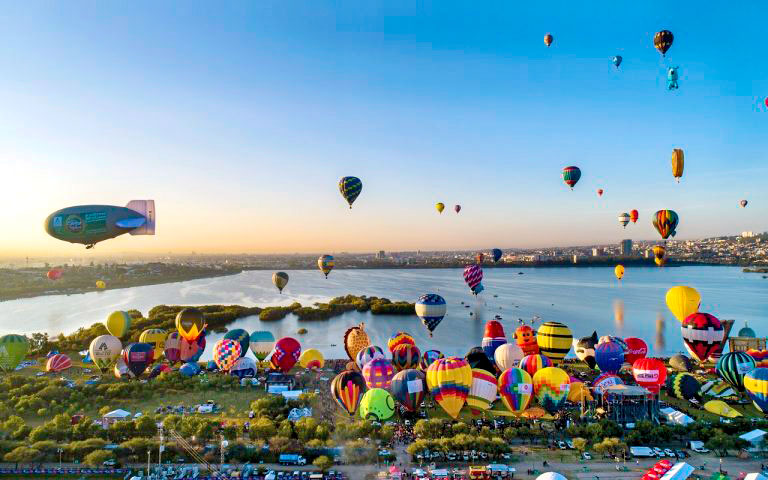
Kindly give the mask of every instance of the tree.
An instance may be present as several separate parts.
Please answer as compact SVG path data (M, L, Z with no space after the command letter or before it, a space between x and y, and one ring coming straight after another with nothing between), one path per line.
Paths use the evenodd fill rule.
M272 420L266 417L259 417L256 421L251 424L249 435L252 439L257 439L266 440L276 435L277 430Z
M323 472L325 472L333 466L332 460L328 457L323 455L318 457L313 461L313 465L318 468Z
M112 455L109 451L103 450L95 450L87 455L84 459L84 463L89 466L96 467L100 466L107 460L111 459Z
M316 420L311 417L305 417L298 420L295 424L295 429L297 438L302 442L306 443L307 442L315 437L316 430L318 425ZM283 424L281 424L281 434L283 430Z
M135 432L136 436L143 437L153 437L157 432L157 428L155 419L151 416L143 416L134 421Z
M3 457L6 462L29 463L37 461L42 457L42 453L36 449L24 446L20 446L7 453Z
M575 438L574 438L572 442L575 449L581 454L583 454L587 449L588 444L586 439L579 437Z

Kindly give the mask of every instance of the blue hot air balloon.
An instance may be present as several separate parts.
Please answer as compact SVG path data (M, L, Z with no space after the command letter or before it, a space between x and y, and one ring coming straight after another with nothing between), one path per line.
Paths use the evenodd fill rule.
M612 61L616 68L618 69L621 64L623 60L623 57L619 55L617 55L613 57Z
M611 341L607 342L601 343L595 347L595 361L602 372L609 373L617 373L622 367L624 360L624 350L618 343Z
M497 263L501 258L503 254L502 250L501 250L497 248L493 248L491 252L494 263Z
M443 319L447 311L447 306L444 298L439 295L430 293L420 296L415 305L415 310L417 315L428 330L431 337L434 330Z

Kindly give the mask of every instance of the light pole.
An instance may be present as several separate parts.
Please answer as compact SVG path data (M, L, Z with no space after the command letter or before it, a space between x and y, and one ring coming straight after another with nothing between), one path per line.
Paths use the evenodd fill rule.
M147 475L149 478L150 472L150 467L151 455L151 451L149 448L147 454L148 454L147 463Z
M63 467L62 466L62 459L63 449L61 448L57 448L57 452L59 455L59 468Z
M164 436L163 427L161 423L158 427L159 438L158 457L158 467L162 469L162 453L164 450Z

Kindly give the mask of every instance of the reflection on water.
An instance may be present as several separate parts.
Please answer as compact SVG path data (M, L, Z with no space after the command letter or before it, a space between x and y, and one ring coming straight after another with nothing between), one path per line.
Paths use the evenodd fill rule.
M328 357L344 357L341 338L348 327L364 321L374 343L383 346L394 331L403 330L412 334L422 350L433 348L450 355L460 355L481 342L485 322L500 314L507 336L511 336L521 317L528 323L536 315L535 329L544 321L559 321L568 325L576 338L588 335L596 329L599 335L635 336L654 344L654 354L674 353L682 349L679 329L671 329L665 340L664 316L667 312L664 297L666 290L675 285L689 285L698 289L702 296L702 309L720 318L734 318L736 331L747 321L760 333L767 326L768 304L765 300L768 283L759 276L746 274L736 267L711 267L694 266L674 268L633 267L618 288L611 268L570 268L485 269L484 292L475 298L464 284L461 269L385 270L334 270L326 280L320 271L288 271L291 280L281 296L272 284L270 271L249 271L233 276L65 296L51 296L0 302L0 333L67 332L101 321L114 310L136 308L145 314L156 305L240 304L250 306L289 305L295 301L308 305L351 293L414 301L423 293L438 292L447 300L448 313L431 338L416 316L374 316L369 313L350 312L327 321L301 323L293 316L271 323L261 322L257 316L241 319L229 328L272 331L276 337L295 336L307 348L318 348ZM306 335L296 335L301 326L309 330ZM210 342L215 342L222 335L211 335Z

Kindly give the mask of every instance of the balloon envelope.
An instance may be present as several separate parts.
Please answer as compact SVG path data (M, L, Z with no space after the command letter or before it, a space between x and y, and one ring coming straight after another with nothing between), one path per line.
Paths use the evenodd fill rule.
M518 366L519 363L525 355L520 347L515 343L505 343L497 348L494 353L495 362L499 370L504 371Z
M426 350L422 355L419 366L420 370L425 370L435 361L445 357L440 351L436 350Z
M369 345L358 352L356 359L356 364L361 371L366 363L376 358L386 358L381 348L373 345Z
M255 331L250 335L249 344L250 349L256 358L260 361L264 361L274 348L275 342L275 337L270 331Z
M663 362L658 359L648 357L636 360L632 366L632 373L637 384L647 389L653 393L659 393L660 387L665 383L667 375L667 371Z
M480 413L490 409L491 404L496 398L498 390L496 378L492 373L481 369L472 369L472 381L469 394L467 398L466 402L471 412L475 415L479 415Z
M322 271L326 278L335 265L335 261L333 256L329 255L322 255L318 258L317 265L318 263L318 268Z
M539 327L537 334L537 342L539 347L540 353L549 358L555 366L559 365L570 350L572 342L572 334L570 329L564 324L557 322L546 322Z
M491 252L494 263L497 263L501 258L503 254L502 250L501 250L497 248L493 248Z
M675 286L668 290L665 297L668 308L681 323L690 315L697 312L700 306L701 301L701 297L698 291L691 287L685 286Z
M394 350L398 347L402 345L415 345L415 341L411 335L405 332L398 331L393 334L388 341L387 345L390 353L394 353Z
M139 342L144 343L148 343L153 346L154 350L157 354L156 356L159 357L161 352L163 352L165 348L165 342L167 335L167 331L160 329L154 328L150 329L144 330L141 334L139 338Z
M257 372L257 364L252 358L248 357L241 357L236 360L234 364L229 371L230 375L235 376L241 379L247 377L255 377Z
M324 356L319 350L315 349L307 349L300 354L299 361L299 365L306 369L310 369L315 370L323 368L324 364Z
M187 307L178 312L175 322L176 327L180 335L189 342L196 340L201 334L206 325L203 312L196 308L191 307Z
M393 377L390 389L395 399L409 411L414 412L418 410L425 397L427 391L426 378L426 374L421 371L413 369L407 369L399 372Z
M90 358L99 369L104 372L113 367L114 364L122 350L122 345L119 339L112 335L102 335L93 339L89 347Z
M46 366L46 372L53 373L57 373L67 369L72 366L72 361L68 355L59 353L51 356L47 359Z
M536 372L533 377L533 382L534 394L537 401L548 413L553 414L560 410L567 399L570 381L570 376L562 369L555 367L546 367Z
M298 341L290 337L284 337L275 342L275 350L271 358L270 363L273 368L280 369L283 373L287 373L297 362L301 353L301 347Z
M365 392L360 402L359 411L361 418L383 422L391 418L395 412L395 406L394 399L388 391L380 388L373 388Z
M182 376L191 377L197 375L201 370L198 364L190 361L189 363L186 363L179 368L179 372Z
M518 414L525 410L529 405L533 395L533 384L532 379L529 373L519 368L511 368L502 372L498 379L498 386L499 394L504 404L510 412Z
M762 368L758 367L745 374L744 381L745 391L754 404L757 409L764 413L768 413L768 368Z
M350 416L354 415L358 408L361 399L367 388L365 381L359 372L351 370L345 370L336 376L332 381L330 387L332 397L337 404L347 412Z
M272 281L274 285L278 288L279 292L282 293L282 291L289 281L289 277L287 273L283 272L275 272L272 277Z
M225 338L221 338L214 346L213 355L213 359L219 369L219 370L227 372L233 367L241 355L241 346L239 342Z
M115 311L108 316L105 322L105 327L110 334L118 338L122 338L129 330L131 323L131 317L127 312L121 311Z
M363 376L369 389L374 388L389 388L390 385L395 372L391 361L385 358L375 358L364 365L362 370Z
M370 338L365 331L365 323L360 323L359 325L349 328L344 335L344 344L346 352L350 359L354 361L358 352L364 348L371 344Z
M8 372L13 371L22 361L29 351L29 341L25 336L13 334L10 334L0 337L0 367L3 371Z
M744 380L745 375L757 367L754 358L745 352L730 352L721 356L716 365L716 370L719 376L724 380L741 392L745 391Z
M502 324L495 320L491 320L486 323L482 340L481 345L487 357L493 362L495 362L495 352L498 347L507 343L507 341Z
M617 373L621 368L624 362L624 350L620 345L614 342L605 342L597 345L595 349L595 357L596 363L602 372L613 373Z
M529 326L524 325L519 327L515 330L514 337L517 344L523 351L525 355L539 354L539 348L536 336L536 331Z
M717 318L710 314L704 313L695 313L688 316L683 322L681 326L681 332L686 349L691 356L700 363L705 362L710 355L720 348L720 343L724 337L724 330L721 323Z
M628 348L624 356L624 361L632 365L634 361L640 358L645 358L647 354L648 350L647 345L645 341L639 338L633 337L629 337L624 339L625 343L626 343Z
M467 361L456 357L446 357L431 364L427 370L427 383L430 393L437 403L452 417L456 419L467 398L472 382L472 370Z
M235 341L240 344L241 349L240 357L244 357L247 353L249 348L250 342L250 336L248 332L243 329L234 329L227 332L224 336L224 338L229 339Z
M532 377L539 370L544 368L553 366L552 361L547 357L543 355L539 354L533 355L528 355L522 358L520 362L519 367L524 370Z
M362 183L359 178L352 176L345 176L339 182L339 188L340 192L349 205L350 209L351 209L354 202L360 194L362 189Z
M415 310L416 314L430 333L430 337L435 329L440 323L446 314L447 310L447 306L444 298L438 294L428 293L420 296L415 305Z
M403 344L395 348L395 349L392 353L392 363L395 369L399 371L418 367L421 356L420 350L414 345Z
M154 349L152 345L147 343L133 343L128 345L123 349L122 358L127 368L135 377L139 377L154 360Z
M563 169L562 174L562 178L564 182L572 189L579 180L581 176L581 171L578 167L574 166L568 166Z

